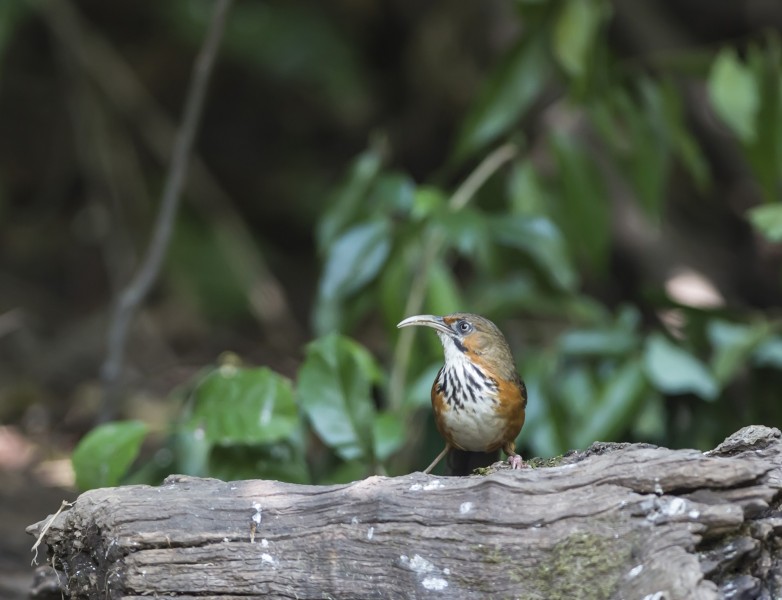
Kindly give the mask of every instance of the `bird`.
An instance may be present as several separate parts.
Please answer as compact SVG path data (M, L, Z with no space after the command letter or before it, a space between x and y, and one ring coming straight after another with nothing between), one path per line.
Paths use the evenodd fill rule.
M443 346L444 364L437 374L431 390L431 401L437 428L445 441L445 447L424 472L428 474L449 452L458 459L451 464L453 474L468 474L472 472L470 454L487 453L496 460L500 448L504 451L513 470L524 466L521 456L515 452L515 440L523 427L527 402L526 386L517 371L510 348L502 332L492 321L476 314L459 312L443 316L422 314L409 317L398 323L396 327L424 326L435 330Z

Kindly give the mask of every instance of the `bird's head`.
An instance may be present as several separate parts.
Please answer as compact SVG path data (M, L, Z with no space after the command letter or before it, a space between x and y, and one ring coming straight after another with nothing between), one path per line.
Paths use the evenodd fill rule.
M421 326L430 327L436 331L443 345L446 363L461 356L474 362L486 365L502 377L509 379L516 375L515 366L510 349L501 331L492 321L478 315L469 313L454 313L446 316L418 315L409 317L400 322L396 327Z

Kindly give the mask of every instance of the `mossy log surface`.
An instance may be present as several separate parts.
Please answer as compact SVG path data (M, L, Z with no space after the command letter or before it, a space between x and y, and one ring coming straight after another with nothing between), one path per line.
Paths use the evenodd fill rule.
M132 486L95 490L82 494L71 508L56 517L43 538L60 585L71 598L140 600L147 597L206 598L520 598L527 599L614 598L661 599L778 598L782 593L782 512L782 437L777 429L750 426L737 432L713 451L673 450L637 444L595 444L587 450L566 455L554 466L511 471L503 467L486 474L454 478L413 474L396 478L373 477L346 485L308 486L257 480L230 482L172 475L160 487ZM44 598L47 588L59 598L61 592L40 584L36 594ZM46 520L27 528L37 537Z

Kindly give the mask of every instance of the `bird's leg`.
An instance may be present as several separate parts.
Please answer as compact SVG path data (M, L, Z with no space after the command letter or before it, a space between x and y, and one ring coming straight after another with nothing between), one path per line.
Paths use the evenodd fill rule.
M525 466L523 462L522 458L519 454L515 452L515 445L514 441L510 441L503 446L503 450L508 457L507 460L512 470L513 469L520 469Z
M451 448L450 444L447 443L442 451L426 469L424 470L424 474L429 474L432 470L447 454Z

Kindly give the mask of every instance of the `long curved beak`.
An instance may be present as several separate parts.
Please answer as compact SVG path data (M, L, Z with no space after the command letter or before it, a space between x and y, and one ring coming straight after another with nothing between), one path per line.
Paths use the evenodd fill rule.
M453 335L453 331L445 324L443 317L431 315L417 315L406 318L396 325L400 328L411 326L424 326L432 328L447 335Z

